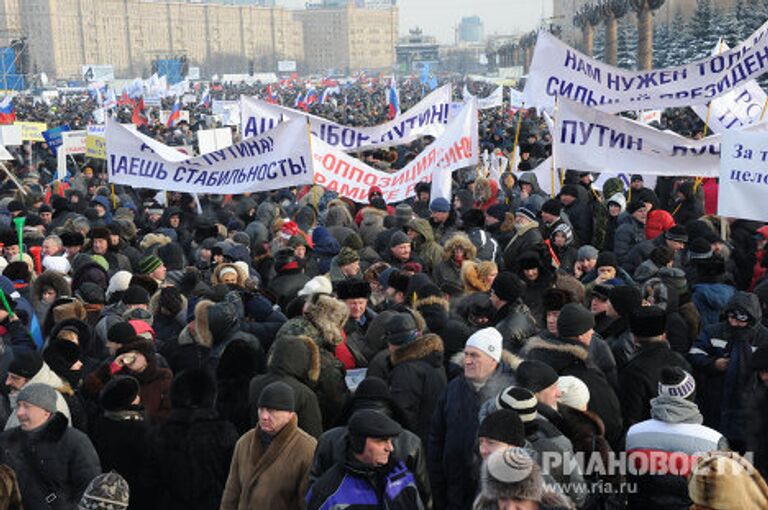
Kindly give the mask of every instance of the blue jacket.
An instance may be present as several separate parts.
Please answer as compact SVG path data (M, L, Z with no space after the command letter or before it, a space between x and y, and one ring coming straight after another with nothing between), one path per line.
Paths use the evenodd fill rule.
M363 465L355 459L350 458L345 464L338 463L317 480L307 494L307 510L422 510L424 507L420 499L414 476L401 462L378 469Z
M693 286L691 299L699 313L702 327L704 327L715 324L720 321L720 316L728 303L734 295L736 291L732 286L722 283L701 283Z

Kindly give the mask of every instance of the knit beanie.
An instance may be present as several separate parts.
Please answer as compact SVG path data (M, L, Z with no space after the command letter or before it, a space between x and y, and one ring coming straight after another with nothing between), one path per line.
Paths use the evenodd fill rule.
M531 221L536 221L537 216L535 212L528 208L524 207L518 207L515 213L517 217L518 216L521 216Z
M519 385L535 393L550 387L558 382L558 373L549 365L537 360L528 360L522 362L518 367L516 372L517 382Z
M592 313L582 305L578 303L567 303L560 311L557 321L557 328L560 336L566 338L574 338L579 336L594 328L595 324L594 317Z
M510 409L500 409L486 416L479 427L477 436L503 442L515 446L523 446L525 443L525 436L524 425L518 413Z
M295 411L295 397L294 390L287 384L280 381L276 381L263 388L259 396L258 407L278 410L291 411Z
M645 206L644 202L640 200L632 200L626 207L626 211L630 214L632 214Z
M122 298L122 302L127 305L148 305L150 301L150 296L147 290L140 286L136 285L132 285L125 291Z
M696 384L694 379L691 374L681 368L669 366L662 368L661 375L658 385L658 394L673 397L677 397L686 399L693 401L695 397Z
M360 260L360 256L358 252L352 248L346 247L342 247L338 254L336 258L338 266L342 267L343 266L347 265Z
M636 287L627 285L614 287L609 294L609 300L615 311L623 318L629 318L634 310L638 309L642 304L642 294Z
M389 245L390 249L397 246L404 244L411 244L411 240L408 235L401 231L397 231L391 237Z
M27 379L33 378L41 369L43 365L43 359L39 352L35 351L22 351L17 353L16 352L8 368L8 372Z
M550 214L554 216L559 216L561 212L562 206L561 201L554 199L550 199L543 203L541 208L541 212Z
M153 254L150 254L140 260L139 265L140 273L145 274L150 274L158 268L163 264L162 260L157 256Z
M534 421L537 417L537 413L536 409L538 402L537 398L531 390L518 386L509 386L503 390L497 395L496 402L497 409L511 409L517 413L524 424Z
M107 340L110 342L122 345L131 342L137 334L135 329L129 322L121 321L111 325L107 331Z
M430 203L429 207L430 211L435 212L448 212L451 210L451 206L447 199L442 197L437 197Z
M478 349L486 354L497 362L501 361L503 339L501 333L496 329L492 327L488 327L477 331L470 336L466 342L465 347L473 347Z
M560 376L558 379L558 386L560 390L560 396L558 402L576 409L582 410L586 410L590 399L590 393L586 384L580 379L574 376Z
M55 389L47 384L39 383L32 383L24 386L18 394L17 399L18 402L24 401L34 405L51 413L55 413L57 409L56 405L57 401L57 394Z
M78 508L82 510L122 510L128 507L130 496L130 490L127 481L120 475L113 471L96 476L88 485L79 503Z
M486 499L496 500L500 499L525 500L541 502L544 494L544 483L540 468L527 452L523 448L513 447L505 450L497 451L491 454L483 465L481 474L482 486L482 494Z

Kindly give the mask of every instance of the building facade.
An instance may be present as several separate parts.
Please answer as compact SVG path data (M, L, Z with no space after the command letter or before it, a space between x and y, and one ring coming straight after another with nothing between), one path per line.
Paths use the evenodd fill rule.
M391 5L374 8L362 7L350 2L340 7L334 8L319 7L295 12L297 18L301 20L303 27L305 68L308 72L325 73L331 70L348 74L357 70L379 71L390 72L395 64L395 47L398 41L399 13L397 6Z
M484 39L484 26L479 16L471 16L469 17L463 17L460 22L457 29L457 43L481 43Z
M201 4L173 2L150 2L138 0L0 0L0 37L6 38L0 45L6 45L11 34L23 34L28 40L29 72L46 74L59 79L79 78L83 64L111 64L117 76L128 77L150 74L153 59L185 55L190 65L201 67L203 74L256 71L274 71L278 60L295 60L302 63L304 59L304 40L302 23L294 17L294 12L283 8L246 5Z

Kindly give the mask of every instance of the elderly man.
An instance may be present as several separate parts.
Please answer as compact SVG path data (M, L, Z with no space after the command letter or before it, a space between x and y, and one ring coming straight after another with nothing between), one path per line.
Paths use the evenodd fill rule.
M64 246L61 238L57 235L48 235L43 242L42 249L43 255L44 257L53 256L58 256L64 254Z
M307 510L315 510L337 508L387 508L409 510L419 510L424 508L419 493L414 476L402 462L396 461L393 455L394 450L393 439L402 433L402 428L398 423L381 412L370 409L365 409L356 412L350 419L348 427L349 437L346 460L338 463L315 482L307 495Z
M484 402L494 397L505 387L513 383L513 375L509 366L502 361L502 335L494 328L484 328L474 333L466 342L463 363L464 373L452 380L438 402L433 416L428 449L428 463L435 507L450 510L470 509L476 493L475 481L468 474L474 469L474 447L477 435L479 410Z
M345 303L349 311L349 316L344 326L348 345L356 357L376 354L369 352L365 345L365 336L370 325L377 315L374 311L368 308L368 301L371 291L370 284L363 280L348 280L335 282L337 298Z
M23 505L25 509L75 508L90 481L102 472L98 456L88 437L80 431L68 426L67 418L57 410L57 392L47 384L28 384L19 393L17 411L19 426L11 428L0 435L0 461L14 470L22 489Z
M297 426L294 390L284 382L274 382L265 387L260 394L258 404L258 423L256 427L242 436L236 445L220 508L222 510L237 510L245 508L267 508L279 510L290 510L304 507L304 497L307 491L308 477L317 441Z

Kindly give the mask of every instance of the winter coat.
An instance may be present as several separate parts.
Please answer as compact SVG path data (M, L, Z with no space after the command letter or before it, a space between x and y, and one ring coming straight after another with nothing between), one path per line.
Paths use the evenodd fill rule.
M723 311L727 304L733 297L736 291L733 287L724 283L701 283L693 286L692 291L691 300L699 313L702 327L704 327L715 324L719 322Z
M377 235L385 230L384 225L384 220L388 215L387 211L378 209L370 206L366 206L358 213L361 217L361 221L359 224L359 233L365 245L371 247L375 246Z
M515 381L510 364L512 358L507 351L502 356L502 362L482 387L477 389L462 375L451 380L445 391L439 398L433 415L427 451L430 480L434 502L436 509L458 510L471 508L476 493L475 480L466 474L472 472L474 464L474 448L479 424L478 417L481 405Z
M704 215L704 209L703 204L695 195L693 188L694 186L692 182L685 182L678 187L677 191L683 194L684 198L678 202L675 208L673 216L676 224L681 225L685 225L689 222L697 219Z
M77 507L81 497L91 480L102 472L98 456L91 442L83 432L68 426L67 418L58 412L52 415L48 421L37 430L26 432L17 427L6 430L0 437L0 463L7 465L14 470L22 491L23 505L26 510L45 510L56 509L69 510Z
M220 510L243 510L255 508L267 508L279 510L305 509L304 500L308 486L308 476L317 440L297 427L297 420L295 416L271 440L265 450L260 435L260 429L256 427L247 433L237 441L221 503Z
M435 242L435 236L432 228L428 220L419 218L409 221L408 228L415 231L417 234L413 240L412 248L424 265L423 271L429 275L443 259L444 248L439 243ZM443 243L447 246L450 241Z
M213 343L211 332L208 323L208 308L214 303L207 300L201 300L194 307L194 320L185 326L177 337L166 341L160 348L160 353L164 356L173 372L178 373L188 369L206 367Z
M431 490L427 470L427 461L425 447L416 435L405 428L398 436L392 439L394 450L392 454L395 461L403 463L414 475L421 499L425 507L431 510L432 506ZM324 432L318 441L309 477L311 486L325 473L338 464L343 463L346 459L349 436L347 426L339 426Z
M537 245L543 243L543 238L537 222L529 222L523 225L516 226L516 232L503 251L504 269L512 272L517 273L519 269L518 261L521 255L529 251L535 251Z
M188 303L187 297L181 294L181 310L176 316L170 316L160 309L160 292L153 294L150 300L150 311L153 317L152 327L155 332L156 342L160 347L169 341L173 341L178 338L186 324L186 318Z
M210 355L208 359L208 368L214 373L221 357L228 344L235 340L243 340L250 346L258 362L257 371L261 374L266 368L266 358L261 344L258 339L251 334L241 330L239 317L233 304L222 302L208 308L207 314L212 343Z
M579 198L563 208L570 221L577 241L579 245L584 244L588 244L592 241L593 227L593 217L591 208L588 202L584 202Z
M732 442L739 442L745 440L746 424L746 398L749 389L753 387L755 374L751 367L752 352L759 347L768 343L768 329L761 324L762 312L756 295L744 292L737 292L723 311L727 312L737 307L747 312L749 319L748 326L744 328L734 328L726 321L704 327L689 354L690 363L696 368L697 382L697 400L704 416L704 423L720 431ZM717 358L728 358L729 362L725 371L719 371L713 366Z
M139 510L152 507L147 499L148 493L147 488L142 485L144 481L142 473L147 461L149 424L144 420L143 410L140 406L122 411L104 411L95 421L91 428L91 439L101 462L102 469L106 472L114 470L121 474L127 481L131 491L129 508Z
M582 380L588 387L590 394L588 409L596 414L602 419L606 429L606 438L614 448L618 445L622 434L622 421L620 404L614 391L611 387L602 371L588 361L588 350L582 345L573 340L565 339L549 339L533 338L528 341L523 352L524 359L542 361L553 367L559 376L572 375Z
M658 386L662 369L666 367L678 367L690 372L692 368L682 355L671 350L669 344L665 341L655 341L641 344L620 373L620 384L619 397L621 402L624 426L628 427L646 419L650 416L650 400L658 395Z
M518 353L528 339L536 333L537 329L536 321L528 306L521 301L508 303L501 308L496 312L494 327L502 334L504 349L514 353Z
M768 386L757 380L754 390L750 392L747 405L747 413L746 450L754 453L754 465L765 479L768 474L768 436L765 432L768 426Z
M304 273L302 269L298 268L279 272L276 277L271 280L267 288L271 292L277 297L277 304L283 309L296 297L298 293L311 278Z
M645 234L644 225L636 220L632 216L627 213L622 213L618 219L619 224L616 230L613 249L619 265L629 273L632 274L635 268L631 262L630 253L633 247L645 241Z
M63 275L55 271L45 271L34 280L31 285L30 300L32 306L40 324L45 321L45 317L50 307L50 303L42 303L42 292L45 287L52 287L56 292L56 298L71 295L70 285Z
M276 338L277 343L284 337L297 336L305 336L313 339L318 346L320 355L320 372L317 383L313 388L318 399L323 419L323 430L334 426L349 395L349 390L345 383L346 370L335 354L336 348L345 340L342 328L348 317L348 310L345 304L328 296L321 296L306 308L304 315L290 320L281 327Z
M474 227L466 230L466 235L475 247L477 251L477 257L479 260L486 261L499 262L502 260L501 253L501 248L496 240L484 229Z
M320 352L316 343L310 337L300 336L298 337L285 337L274 343L269 353L267 363L267 373L253 378L250 384L249 393L249 400L251 407L251 423L257 423L257 417L258 399L261 392L268 384L279 381L288 384L294 391L295 409L298 419L298 427L317 439L323 431L322 422L322 417L317 397L312 389L317 382L320 375Z
M463 235L453 235L445 244L441 251L441 259L432 272L432 279L439 287L445 283L452 283L460 287L463 285L461 275L462 267L456 265L453 259L457 249L462 249L464 256L464 260L471 261L475 258L477 250L475 246L467 236Z
M415 311L425 320L427 332L437 334L442 339L443 353L443 359L447 363L454 354L463 351L467 338L472 334L466 324L461 320L452 316L449 312L450 303L446 299L435 296L431 296L414 302Z
M357 320L351 318L347 320L344 326L344 330L346 337L346 343L355 358L357 367L363 367L367 366L369 360L366 356L367 350L365 337L370 326L378 315L371 307L369 303L361 319L363 323Z
M397 463L392 461L385 467L375 468L364 464L350 455L344 463L338 463L318 479L312 486L307 496L307 510L373 510L377 509L398 510L422 510L424 507L421 501L414 475L402 462Z
M214 409L179 408L172 411L166 423L151 430L148 439L148 456L144 480L155 509L180 508L199 510L214 510L218 508L238 434L232 424L219 418Z
M39 383L48 385L56 390L56 405L57 411L63 415L71 426L71 413L65 397L71 397L74 393L71 387L50 369L50 367L44 361L42 367L25 385ZM19 425L17 414L17 392L14 392L9 395L10 407L12 411L10 416L5 424L4 430L8 430Z
M678 474L672 473L653 474L649 473L634 474L630 469L628 481L636 485L636 490L630 491L628 499L628 510L643 510L651 508L678 510L688 510L692 503L688 496L688 482L687 477L697 458L707 452L728 449L727 443L720 433L708 427L702 425L702 416L694 403L680 397L659 396L651 399L650 410L651 418L636 424L629 428L626 438L626 448L627 454L637 458L637 463L648 466L657 462L677 466L682 470ZM649 463L642 463L643 459L657 459Z

